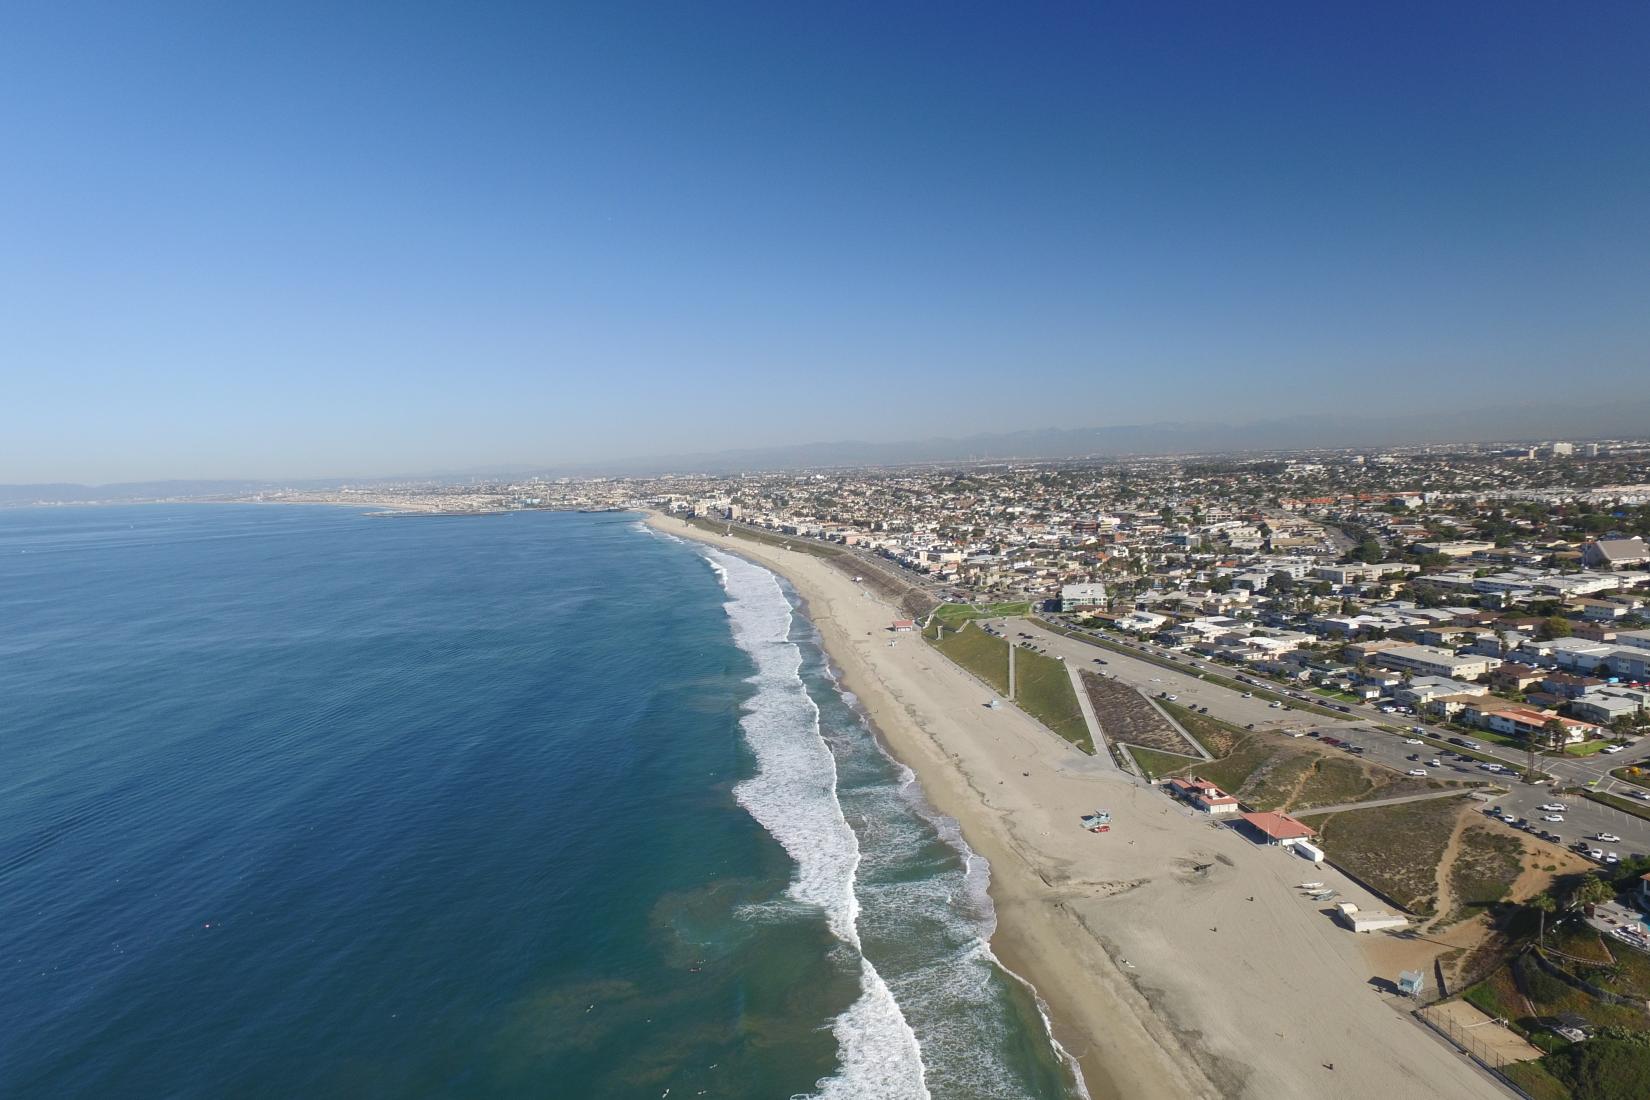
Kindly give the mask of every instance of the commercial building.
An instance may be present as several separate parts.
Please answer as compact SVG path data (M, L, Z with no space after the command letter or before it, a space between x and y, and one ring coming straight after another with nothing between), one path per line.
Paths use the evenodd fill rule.
M1068 584L1063 586L1060 593L1061 611L1070 612L1105 607L1107 595L1105 584L1095 582Z

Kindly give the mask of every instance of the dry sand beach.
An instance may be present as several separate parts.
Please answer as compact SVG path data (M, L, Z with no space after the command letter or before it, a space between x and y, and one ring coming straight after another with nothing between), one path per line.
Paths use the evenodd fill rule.
M1302 880L1323 879L1362 905L1382 905L1336 873L1216 826L1059 739L1012 706L989 709L990 692L915 636L890 634L889 621L901 614L818 557L709 533L657 514L648 521L661 530L741 554L784 575L802 596L831 656L893 753L916 772L931 803L958 821L969 844L990 861L999 925L992 946L1004 963L1033 983L1049 1007L1056 1036L1079 1060L1094 1097L1285 1097L1502 1096L1510 1094L1370 983L1379 976L1372 938L1344 931L1292 887ZM1096 836L1079 828L1079 815L1096 807L1113 812L1113 832Z

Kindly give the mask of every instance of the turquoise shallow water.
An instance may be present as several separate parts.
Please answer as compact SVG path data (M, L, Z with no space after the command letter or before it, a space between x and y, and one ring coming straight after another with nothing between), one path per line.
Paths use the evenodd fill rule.
M811 628L770 573L643 531L632 516L519 515L381 520L339 509L215 506L0 511L0 1096L720 1096L1066 1096L1073 1086L1028 993L989 958L985 871L876 743L834 681Z

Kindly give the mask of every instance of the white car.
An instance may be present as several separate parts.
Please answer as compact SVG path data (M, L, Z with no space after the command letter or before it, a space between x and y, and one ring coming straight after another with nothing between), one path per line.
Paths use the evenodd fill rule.
M1567 812L1567 808L1566 804L1554 802L1549 802L1538 807L1543 811L1557 813Z
M1562 823L1564 820L1564 816L1557 814L1546 814L1541 817L1543 821L1555 823Z
M1610 843L1620 843L1620 837L1612 833L1602 832L1595 835L1594 839L1601 842Z
M1425 768L1412 768L1407 770L1407 775L1414 777L1424 777L1428 774Z
M1619 745L1610 745L1605 747L1600 751L1607 754L1614 754L1623 751L1623 747Z
M1410 745L1420 745L1424 744L1423 740L1419 738L1415 738L1406 738L1404 743Z
M1602 861L1604 858L1604 852L1596 848L1588 850L1587 855L1595 861Z
M1253 698L1253 692L1244 692L1242 696L1244 698Z
M1604 858L1604 862L1607 864L1612 865L1619 863L1620 859L1618 854L1613 851L1609 851Z

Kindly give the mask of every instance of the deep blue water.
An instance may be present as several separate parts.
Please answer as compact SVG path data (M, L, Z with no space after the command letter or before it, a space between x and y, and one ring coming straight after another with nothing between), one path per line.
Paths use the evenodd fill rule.
M989 957L985 871L874 741L833 679L811 630L770 574L643 531L632 516L522 513L488 517L385 519L329 508L207 506L0 511L0 1096L585 1096L1065 1096L1072 1086L1026 992Z

